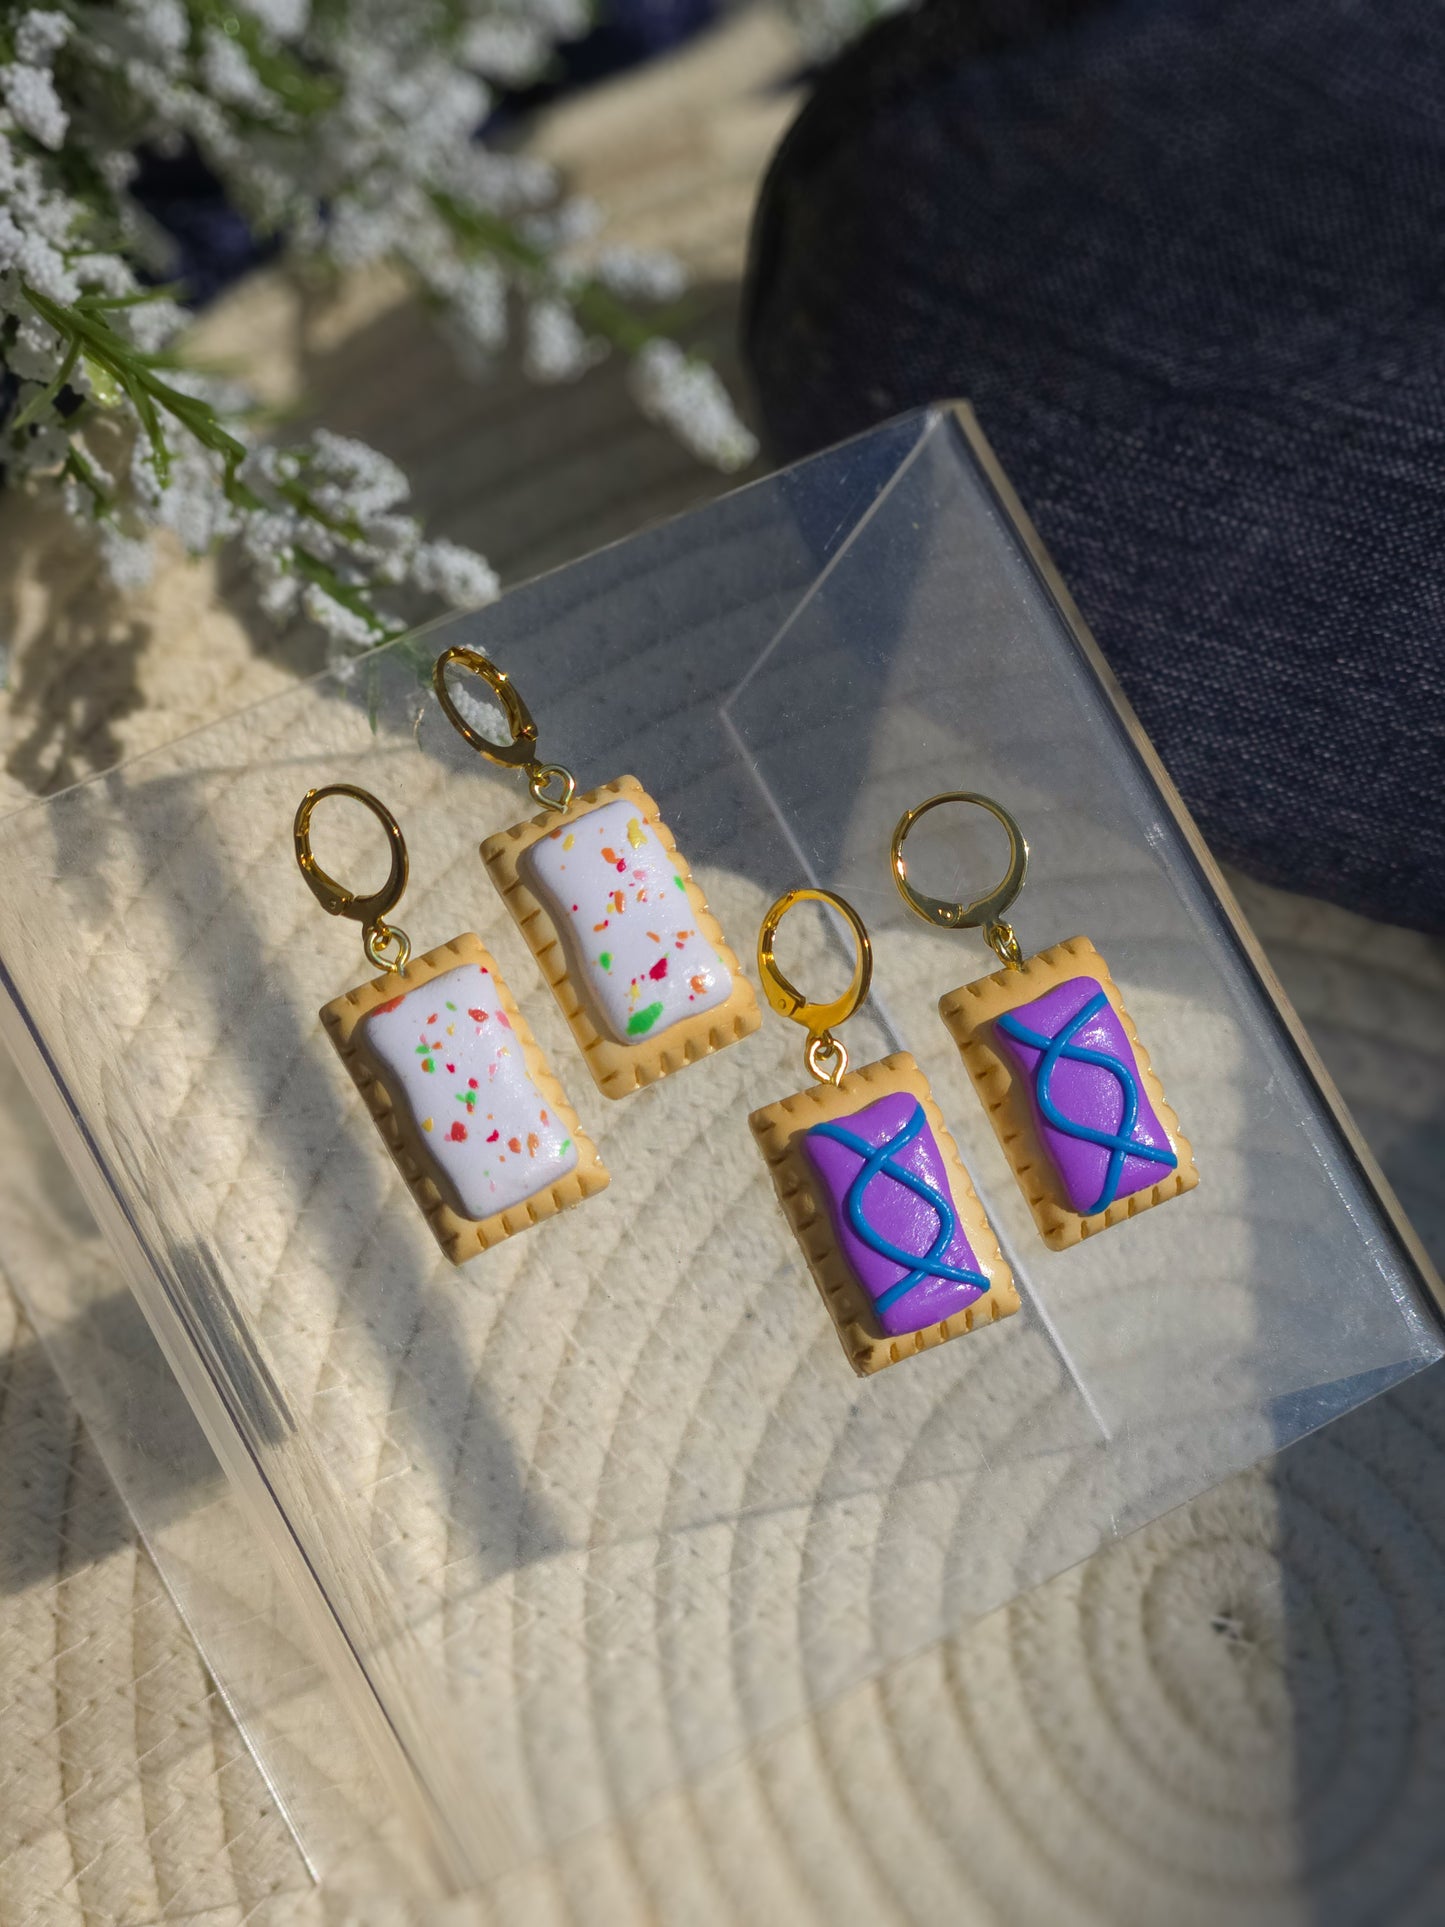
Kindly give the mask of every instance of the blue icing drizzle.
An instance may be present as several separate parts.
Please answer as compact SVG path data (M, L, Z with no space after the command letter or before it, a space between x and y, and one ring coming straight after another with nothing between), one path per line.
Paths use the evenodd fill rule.
M1082 1216L1089 1216L1107 1209L1116 1199L1126 1157L1133 1156L1174 1169L1179 1160L1171 1148L1154 1146L1134 1136L1141 1096L1133 1070L1114 1055L1072 1043L1077 1032L1107 1005L1107 995L1101 989L1050 1038L1024 1024L1012 1011L996 1019L997 1028L1017 1041L1044 1053L1034 1071L1034 1090L1039 1109L1048 1124L1065 1135L1106 1148L1110 1154L1100 1195ZM1062 1059L1097 1066L1117 1078L1123 1097L1123 1112L1117 1132L1111 1133L1066 1116L1053 1101L1049 1087L1054 1067Z
M850 1227L862 1243L877 1254L904 1267L907 1274L874 1300L875 1310L883 1312L918 1285L931 1278L989 1289L990 1279L975 1271L949 1264L943 1257L954 1237L958 1222L948 1197L897 1161L893 1153L907 1149L927 1123L922 1106L916 1103L912 1113L893 1137L876 1147L835 1121L813 1126L808 1136L826 1137L846 1147L864 1161L848 1188L844 1201ZM864 1202L868 1185L880 1174L895 1180L925 1201L938 1217L939 1230L926 1255L905 1251L884 1237L867 1217Z

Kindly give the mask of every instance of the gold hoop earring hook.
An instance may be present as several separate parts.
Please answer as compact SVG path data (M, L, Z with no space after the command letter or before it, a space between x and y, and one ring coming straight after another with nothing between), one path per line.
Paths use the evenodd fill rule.
M786 892L768 910L760 928L757 947L758 971L768 1003L779 1014L802 1025L808 1032L806 1059L809 1070L819 1081L840 1084L848 1066L848 1053L841 1041L832 1035L833 1027L846 1021L868 996L872 971L872 945L867 929L858 913L844 898L827 890L805 887ZM775 939L783 917L803 902L818 902L838 912L849 925L856 948L853 976L846 992L829 1003L810 1002L782 972L775 960Z
M369 961L389 972L403 972L411 954L410 941L401 929L384 921L404 893L409 878L409 862L405 842L399 823L379 798L359 786L341 783L308 790L298 806L293 825L293 845L299 869L316 899L329 915L346 917L363 925L363 946ZM376 817L387 834L391 866L384 886L366 895L351 892L322 868L311 849L310 823L316 804L330 797L343 797L359 803Z
M894 829L890 850L891 866L896 886L908 907L923 920L941 929L982 928L995 953L1011 968L1022 968L1022 957L1016 937L1003 916L1023 888L1029 855L1028 845L1014 817L997 801L979 793L955 791L937 794L904 814ZM903 844L919 819L940 806L954 803L977 806L989 812L1003 827L1009 839L1009 864L1003 880L992 889L968 902L949 902L918 891L909 880Z
M538 731L530 710L508 675L480 651L456 644L443 651L435 661L432 679L438 701L448 720L469 745L491 761L505 767L521 769L527 776L530 793L543 807L557 812L566 809L577 790L574 776L562 766L544 764L535 756ZM454 666L478 677L498 700L511 733L509 741L500 745L483 735L464 717L446 680L446 669Z

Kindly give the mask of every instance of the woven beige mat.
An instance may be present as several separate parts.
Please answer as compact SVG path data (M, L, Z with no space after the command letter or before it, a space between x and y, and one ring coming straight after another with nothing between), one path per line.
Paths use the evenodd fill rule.
M514 1876L491 1897L429 1910L430 1919L536 1921L1103 1923L1429 1923L1445 1917L1445 1663L1445 1391L1433 1372L891 1672L627 1826L591 1831L550 1867ZM14 1297L0 1288L0 1922L405 1920L413 1911L384 1896L319 1892ZM423 319L381 278L308 302L265 274L239 288L206 321L211 352L248 351L279 398L302 395L329 424L370 438L407 464L435 528L484 548L510 581L583 552L722 486L638 421L614 370L563 393L461 384ZM53 788L284 685L314 663L307 647L258 637L222 600L211 568L172 563L145 596L122 608L101 590L83 550L53 518L9 505L0 527L6 631L17 662L0 714L3 801ZM789 111L790 42L769 16L745 14L683 57L563 108L538 138L616 212L627 238L677 247L701 274L709 330L726 342L748 210L759 170ZM1421 1220L1439 1206L1445 1155L1445 949L1279 893L1241 884L1245 906L1371 1140Z

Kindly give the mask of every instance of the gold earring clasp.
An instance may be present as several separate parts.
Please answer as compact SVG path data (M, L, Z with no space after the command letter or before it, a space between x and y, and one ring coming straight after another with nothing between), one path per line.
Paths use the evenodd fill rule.
M1012 968L1022 968L1022 954L1011 926L1002 918L1023 887L1029 854L1028 845L1017 822L1002 805L981 793L949 792L936 795L902 815L894 831L890 850L893 878L904 901L920 918L942 929L981 928L999 959ZM920 892L910 883L903 848L907 836L922 817L937 807L952 803L976 805L991 813L1004 828L1009 838L1009 864L1004 878L993 889L966 903L948 902Z
M571 803L576 787L575 777L562 766L542 764L535 755L538 731L529 709L507 674L478 650L455 644L440 653L433 667L433 685L444 714L467 743L487 759L505 767L521 768L527 776L530 793L545 808L561 812ZM446 681L446 669L453 665L479 677L500 703L511 735L509 741L499 745L483 735L463 716Z
M803 1026L809 1033L806 1055L807 1067L819 1081L840 1084L847 1070L848 1054L844 1044L832 1035L833 1027L846 1021L867 997L872 975L872 948L867 929L858 913L845 899L830 891L806 887L787 892L770 907L760 927L757 948L758 969L766 998L775 1012ZM775 938L783 917L800 903L819 902L837 911L849 923L856 949L854 971L847 991L830 1003L809 1002L782 972L775 960Z
M400 928L387 924L385 917L404 894L410 872L404 837L396 819L378 798L359 786L341 783L310 789L299 803L292 828L296 861L311 891L329 915L346 917L363 925L363 947L369 960L384 971L403 972L412 952L409 940ZM322 869L311 848L310 827L313 812L318 802L332 796L345 797L361 804L379 820L387 834L390 852L390 870L385 884L377 891L361 896L348 890Z

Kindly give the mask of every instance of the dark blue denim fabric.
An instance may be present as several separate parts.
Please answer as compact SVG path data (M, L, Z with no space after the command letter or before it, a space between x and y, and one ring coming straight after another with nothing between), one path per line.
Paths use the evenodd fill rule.
M746 350L775 452L795 456L933 398L968 397L1215 852L1259 876L1400 923L1445 930L1445 12L1432 0L952 0L885 23L824 76L776 159L756 219L744 324Z

